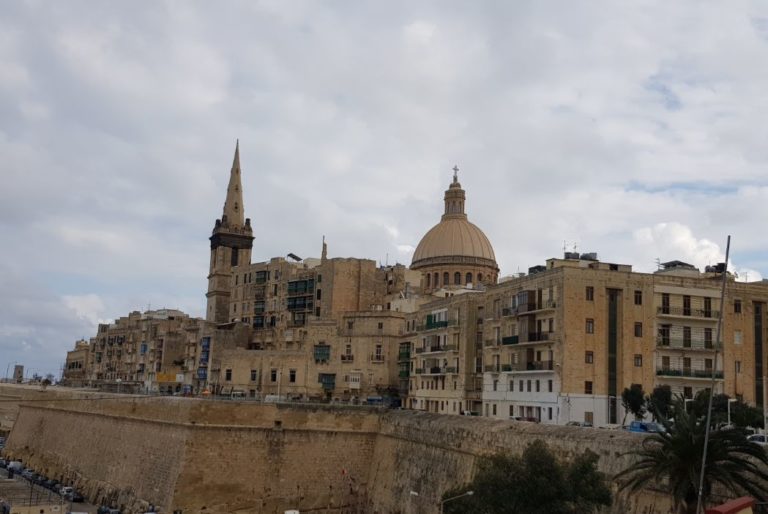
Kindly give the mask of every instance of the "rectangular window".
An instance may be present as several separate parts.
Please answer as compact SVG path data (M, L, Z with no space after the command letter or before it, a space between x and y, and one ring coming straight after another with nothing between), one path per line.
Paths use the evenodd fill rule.
M691 297L687 295L686 295L684 296L683 297L683 315L688 316L692 315L691 314Z
M742 305L741 300L737 299L735 300L734 301L734 313L741 313L742 311Z
M734 330L734 344L739 345L743 343L742 333L740 330L736 330L735 332Z
M225 372L225 381L231 381L232 379L232 370L230 369L226 369Z
M586 351L585 354L585 363L592 364L594 361L594 353L591 351Z
M692 332L691 327L687 326L686 326L684 327L683 328L683 346L687 348L690 348L692 344Z
M553 392L553 380L549 379L551 380L548 380L548 392Z
M509 385L510 392L514 392L514 380L510 380Z
M704 331L704 338L705 348L711 349L713 346L713 339L712 337L713 333L711 328L705 328Z
M593 385L592 381L585 381L585 394L589 394L589 395L593 394Z
M587 320L586 318L585 328L585 332L588 334L593 334L594 332L594 319L588 318Z
M532 387L532 382L529 378L529 380L527 380L527 392L531 392L532 390L531 385Z
M662 369L666 371L668 371L670 368L670 357L668 356L662 356Z
M493 383L493 391L497 391L498 385L498 380L494 380Z
M274 368L270 370L270 379L272 383L277 382L277 376L278 372L276 368L275 370Z
M637 305L642 305L643 296L641 290L635 290L634 293L634 304Z
M634 325L634 336L637 337L642 337L643 335L643 327L642 322L635 322Z
M524 382L525 381L521 380L519 382L519 391L522 392L524 391Z
M535 384L536 386L536 392L540 392L540 380L536 380Z
M585 423L588 423L593 426L594 418L593 412L590 412L588 411L584 413L584 419Z
M594 299L594 287L592 286L586 286L585 296L587 301L593 301Z
M257 370L251 370L250 375L250 381L253 382L257 381Z
M662 313L665 314L669 314L670 312L670 297L669 293L663 293L662 296Z
M548 409L548 419L551 420L553 419L553 409L554 408L550 407Z
M495 416L497 413L497 405L494 403L492 406L492 414Z
M741 373L741 361L737 361L739 360L735 361L735 373Z
M291 383L295 383L296 381L296 370L294 369L290 369L289 372L289 382Z
M692 387L688 386L685 386L684 389L683 394L684 398L689 399L693 398L693 392Z
M642 363L643 359L641 354L635 354L634 357L634 366L637 367L642 367Z

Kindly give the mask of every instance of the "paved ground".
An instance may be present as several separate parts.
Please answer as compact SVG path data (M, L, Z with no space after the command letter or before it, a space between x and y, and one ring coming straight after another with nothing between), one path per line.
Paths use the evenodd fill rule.
M0 470L0 499L4 500L11 504L18 504L29 505L30 500L32 505L41 504L60 504L64 505L63 512L86 512L90 514L95 514L97 510L96 506L85 503L72 503L65 501L57 494L36 484L30 482L17 475L10 479L7 478L7 470Z

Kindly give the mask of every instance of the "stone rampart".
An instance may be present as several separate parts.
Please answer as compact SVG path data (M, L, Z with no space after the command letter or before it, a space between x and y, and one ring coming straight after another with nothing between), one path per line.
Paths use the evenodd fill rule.
M292 507L311 513L376 513L429 514L437 511L437 499L445 490L470 480L479 457L497 452L519 453L535 439L543 439L564 459L589 448L599 454L601 470L612 475L628 463L623 454L639 442L641 437L627 433L423 413L311 405L270 404L178 398L117 397L94 394L71 400L58 395L45 402L38 394L32 402L22 404L6 450L49 477L70 479L94 501L112 501L130 513L143 511L150 502L169 512L179 509L186 513L280 513ZM647 495L640 504L617 503L609 512L654 513L669 512L665 501Z

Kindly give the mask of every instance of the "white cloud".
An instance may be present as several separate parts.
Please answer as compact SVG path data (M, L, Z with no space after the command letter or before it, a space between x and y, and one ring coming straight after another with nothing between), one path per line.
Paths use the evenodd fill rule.
M88 322L92 325L96 325L105 321L102 317L105 310L105 306L101 298L97 294L76 295L67 295L63 296L63 300L66 306L74 311L78 317Z
M0 255L0 269L21 282L3 290L10 298L32 278L45 283L29 301L43 307L20 309L3 319L0 345L56 349L56 358L97 319L111 319L151 303L202 312L210 230L221 211L235 139L240 137L246 212L254 224L254 260L288 253L319 256L321 235L327 235L330 254L385 259L387 254L407 261L422 235L440 219L443 192L458 162L470 217L491 239L503 274L523 270L561 252L563 240L578 241L581 249L650 272L657 258L687 260L701 266L722 258L725 234L733 234L733 260L752 280L768 271L768 242L761 236L768 213L768 124L768 67L755 65L768 60L764 9L760 5L650 1L636 7L611 3L567 2L479 3L453 2L321 4L270 2L219 5L155 2L140 11L127 5L73 0L65 3L1 3L0 14L0 153L4 157L0 193L0 236L14 248ZM62 297L74 298L83 320L63 303Z

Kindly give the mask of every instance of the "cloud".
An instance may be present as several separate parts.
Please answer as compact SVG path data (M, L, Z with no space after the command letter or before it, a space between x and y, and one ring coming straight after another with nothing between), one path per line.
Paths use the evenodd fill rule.
M209 250L207 238L221 211L236 137L240 139L246 212L254 225L254 261L292 252L317 257L326 234L331 256L408 259L424 233L440 219L443 193L458 163L470 218L490 236L503 274L514 273L560 253L566 240L609 261L633 264L637 270L653 271L655 258L687 260L702 265L722 257L725 235L732 234L733 261L753 279L768 271L768 244L760 235L768 215L768 125L768 69L754 64L768 61L767 13L758 5L650 1L633 8L608 2L527 2L482 4L455 2L316 4L275 2L212 4L157 1L140 10L127 5L73 0L65 3L0 3L0 237L10 245L0 256L0 269L18 282L4 285L2 300L15 315L2 318L3 350L33 355L54 368L74 339L89 335L94 323L151 305L183 308L194 315L203 312ZM13 303L22 289L26 304Z

